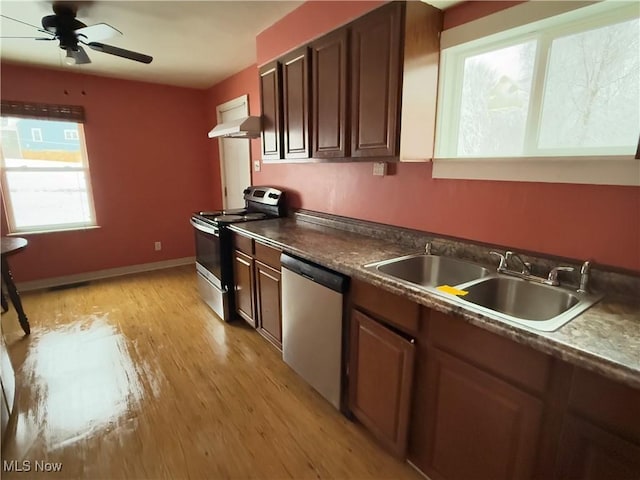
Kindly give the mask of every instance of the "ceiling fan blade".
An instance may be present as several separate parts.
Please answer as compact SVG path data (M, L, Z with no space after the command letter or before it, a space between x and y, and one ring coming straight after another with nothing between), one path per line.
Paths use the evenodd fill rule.
M101 52L106 53L128 59L136 61L147 64L152 63L153 57L140 53L105 44L98 42L90 42L85 44L92 49Z
M97 23L99 24L91 25L86 27L80 28L75 31L77 35L84 37L87 43L90 42L101 41L112 37L118 35L122 35L122 32L110 25L105 23Z
M51 41L56 39L53 37L36 37L28 36L30 37L24 36L0 36L1 39L31 39L38 40Z
M23 24L34 28L39 31L41 30L41 28L35 25L31 24L3 14L0 14L0 17L4 18ZM49 33L51 32L47 32L45 33Z
M87 54L83 47L79 46L78 45L77 50L73 50L71 51L71 55L75 60L76 65L92 63L91 62L91 60Z

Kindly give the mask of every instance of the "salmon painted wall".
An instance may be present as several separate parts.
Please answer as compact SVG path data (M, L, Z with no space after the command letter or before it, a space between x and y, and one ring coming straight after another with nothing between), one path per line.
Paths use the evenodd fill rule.
M213 207L211 167L208 157L208 143L203 131L206 126L205 91L106 78L2 63L2 99L84 105L86 114L85 132L97 219L101 228L92 230L26 235L30 243L27 249L10 260L17 281L27 281L191 256L195 254L192 228L188 221L190 213L198 209ZM162 241L162 251L154 251L154 241ZM3 215L2 231L6 233L7 227Z
M217 84L208 90L206 96L206 104L208 123L208 131L217 124L216 106L246 94L249 100L249 115L260 115L260 104L257 66L253 65L245 69ZM221 175L218 139L208 139L209 151L213 173L213 191L216 209L222 209ZM260 158L260 139L252 139L251 144L251 158Z
M592 259L600 263L640 272L640 188L628 187L509 182L444 180L431 178L431 164L406 164L392 165L392 174L385 177L373 177L371 163L328 164L263 164L261 171L253 174L253 184L272 184L292 192L293 206L400 226L535 252L579 259ZM353 19L382 2L307 2L257 36L258 65L264 63L295 47ZM486 9L478 2L467 2L456 9L444 23L453 26L496 10L496 1ZM260 158L259 146L253 150L254 158Z

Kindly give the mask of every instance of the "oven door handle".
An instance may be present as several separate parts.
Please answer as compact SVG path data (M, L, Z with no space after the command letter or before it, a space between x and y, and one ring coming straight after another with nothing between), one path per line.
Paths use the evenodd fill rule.
M195 228L205 233L206 233L219 237L219 228L214 226L206 225L198 221L197 219L191 218L190 222L194 228Z

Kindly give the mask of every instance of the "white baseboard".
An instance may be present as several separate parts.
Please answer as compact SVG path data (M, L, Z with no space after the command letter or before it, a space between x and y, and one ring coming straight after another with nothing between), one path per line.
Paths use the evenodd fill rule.
M16 285L19 291L30 291L65 285L112 277L144 272L162 269L191 264L195 264L195 257L185 257L163 261L133 265L78 274L17 283Z

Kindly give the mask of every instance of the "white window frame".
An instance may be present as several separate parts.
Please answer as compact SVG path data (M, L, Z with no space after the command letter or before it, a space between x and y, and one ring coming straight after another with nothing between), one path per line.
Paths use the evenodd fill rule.
M78 130L65 129L64 132L64 136L65 140L79 140Z
M31 128L31 133L32 141L40 143L43 142L42 133L41 128Z
M542 9L547 7L530 1L449 31L443 32L442 45L444 49L441 56L436 133L436 151L432 173L434 178L546 182L640 186L640 161L632 155L621 155L612 148L606 152L592 150L591 154L562 156L563 151L537 150L540 156L501 157L493 158L471 157L449 157L444 154L452 144L457 144L457 134L461 99L462 75L452 75L454 71L461 72L465 57L525 42L535 38L543 48L537 48L531 97L533 103L527 123L525 142L534 142L538 132L544 87L545 69L538 66L546 64L549 50L544 46L559 34L563 36L638 17L637 5L624 4L621 8L619 3L612 8L610 2L603 2L583 8L585 2L575 3L572 10L571 2L560 2L548 13ZM455 115L448 115L447 123L443 122L443 109L459 112ZM500 32L500 24L513 27L514 22L522 22L507 32ZM444 47L455 47L457 51L452 54ZM526 18L540 20L532 23L526 23ZM478 37L480 31L486 37Z
M3 199L7 219L9 228L9 235L13 235L43 233L99 228L97 222L87 152L83 126L81 122L77 124L78 139L80 142L80 150L82 158L82 164L78 166L66 166L62 168L28 167L9 167L5 165L3 152L0 148L1 173L0 180L2 185ZM30 227L17 227L15 223L10 191L7 179L6 172L35 172L33 171L58 173L63 172L83 172L86 182L86 187L88 200L89 220L85 222L80 222L60 224L42 224Z

